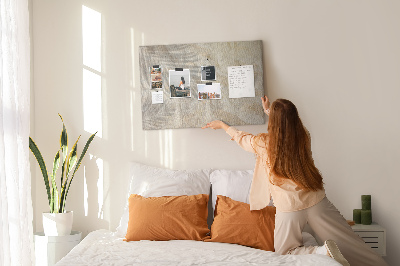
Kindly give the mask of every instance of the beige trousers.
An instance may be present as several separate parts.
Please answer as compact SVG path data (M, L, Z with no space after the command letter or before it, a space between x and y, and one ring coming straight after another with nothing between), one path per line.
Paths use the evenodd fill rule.
M312 254L316 252L317 247L313 246L303 246L302 233L304 226L308 223L311 228L319 238L323 241L330 239L334 240L337 244L343 256L347 259L351 266L365 266L369 265L374 266L387 265L385 261L374 251L364 243L364 241L353 231L344 218L331 202L326 197L320 202L313 206L303 210L291 212L277 212L275 220L275 236L274 240L275 252L282 255L289 254Z

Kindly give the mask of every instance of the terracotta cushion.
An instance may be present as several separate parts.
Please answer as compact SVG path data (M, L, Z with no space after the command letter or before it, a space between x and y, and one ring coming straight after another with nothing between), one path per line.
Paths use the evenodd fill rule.
M207 241L229 243L238 244L268 251L274 251L274 238L275 216L276 211L275 207L268 206L261 210L256 210L250 211L250 205L245 203L233 200L228 197L218 195L217 198L214 222L211 227L211 239L204 240Z
M207 222L208 208L207 210L208 199L208 195L202 194L186 196L143 197L133 193L129 198L129 219L127 233L125 239L127 241L150 240L155 240L159 241L166 240L203 240L209 232Z

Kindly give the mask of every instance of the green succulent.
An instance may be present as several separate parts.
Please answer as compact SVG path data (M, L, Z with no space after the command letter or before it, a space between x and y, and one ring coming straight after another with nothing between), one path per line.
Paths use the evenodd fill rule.
M50 210L51 213L61 213L65 212L65 206L66 200L71 184L77 170L79 169L81 162L97 132L91 135L87 141L81 154L78 161L77 158L77 144L80 138L80 135L68 154L68 136L62 116L59 114L60 117L63 124L63 127L60 138L60 148L57 152L54 158L52 172L48 173L44 160L39 149L31 137L29 137L29 147L36 159L40 167L43 177L47 192ZM61 171L61 189L59 194L56 182L56 174L61 162L62 160Z

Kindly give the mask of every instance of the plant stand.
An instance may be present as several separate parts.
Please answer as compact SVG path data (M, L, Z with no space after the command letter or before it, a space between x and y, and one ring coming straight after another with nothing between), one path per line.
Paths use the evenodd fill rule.
M81 240L81 232L76 231L72 231L70 235L64 236L45 236L43 232L38 232L34 234L36 265L45 266L50 266L54 265L62 258L72 250Z

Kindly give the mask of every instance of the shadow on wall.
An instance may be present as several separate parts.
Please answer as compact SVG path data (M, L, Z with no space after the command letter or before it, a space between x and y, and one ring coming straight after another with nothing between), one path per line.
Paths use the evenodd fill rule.
M95 148L102 146L104 141L103 120L103 95L105 91L105 77L103 52L104 48L102 45L102 14L86 6L82 5L82 89L83 111L83 127L86 132L91 133L98 132L88 155L85 159L83 167L83 178L79 178L79 182L75 185L79 187L73 196L75 197L72 203L71 209L75 210L74 219L74 228L82 232L84 236L91 231L103 228L109 228L109 222L104 217L104 205L105 199L104 190L104 160L97 155L99 150Z
M82 231L84 237L90 231L103 228L114 230L125 205L120 203L126 202L125 188L129 182L129 161L137 160L140 155L140 161L145 162L149 161L154 164L173 169L175 160L173 156L174 134L173 130L153 131L142 131L140 120L141 112L141 103L140 92L136 89L139 85L137 77L137 47L144 44L144 33L135 31L132 27L127 28L125 47L130 56L126 56L118 74L123 79L122 84L116 84L116 78L111 81L106 70L105 47L107 39L105 37L105 19L102 13L82 4L82 92L83 114L83 127L86 132L84 135L98 131L88 154L83 161L83 170L76 178L74 188L71 192L69 204L69 208L75 211L74 218L74 230ZM184 143L189 140L183 139L178 143ZM118 121L112 119L118 116ZM109 86L113 90L107 90Z
M75 188L70 190L74 192L68 196L75 199L69 202L69 207L67 208L74 210L74 225L73 227L82 232L84 237L91 231L105 228L109 228L109 222L104 219L104 203L108 193L104 191L104 173L103 160L90 154L89 159L85 159L83 170L77 178L74 183Z

